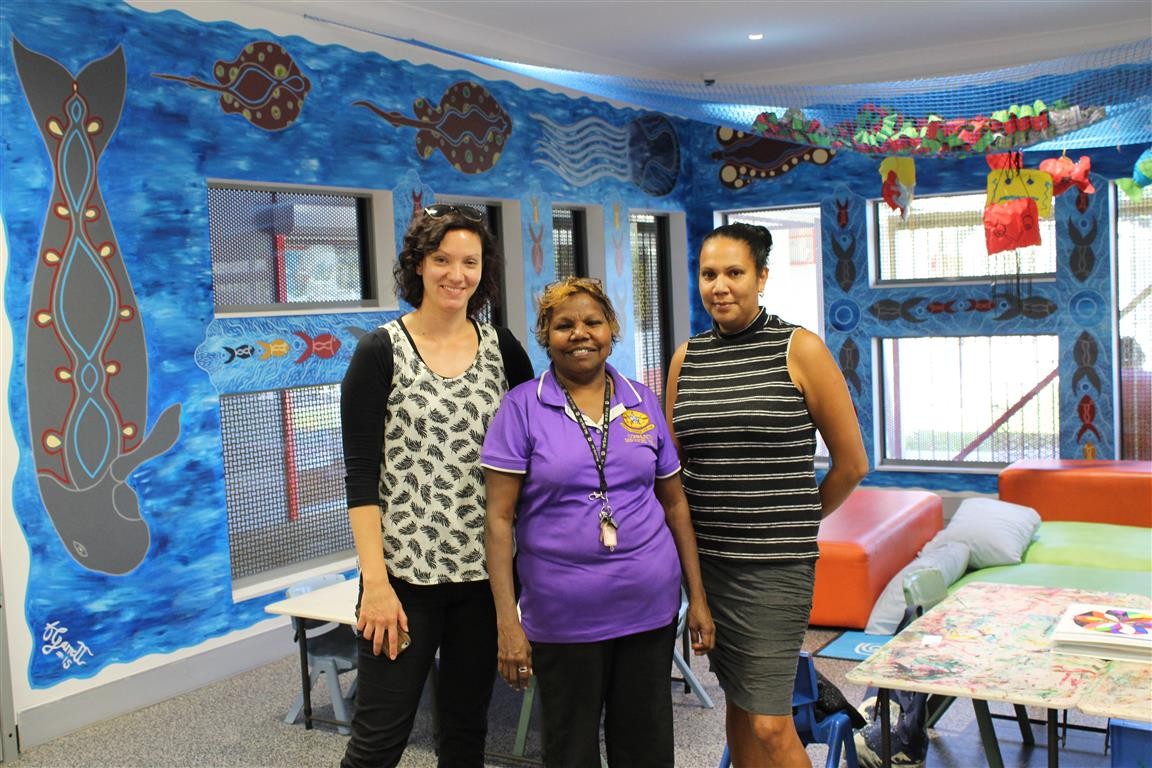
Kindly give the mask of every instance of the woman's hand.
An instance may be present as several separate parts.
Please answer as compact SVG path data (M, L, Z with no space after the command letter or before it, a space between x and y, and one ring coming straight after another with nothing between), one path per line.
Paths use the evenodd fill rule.
M509 625L499 625L498 634L498 666L501 675L514 690L520 691L526 688L532 675L531 646L519 622Z
M360 605L357 628L365 639L373 642L373 654L379 656L384 651L390 659L395 660L401 649L401 631L406 637L408 630L408 622L400 600L390 584L386 583L374 586L365 583Z
M702 600L689 601L687 616L687 625L689 629L692 647L695 655L702 655L713 649L715 642L715 627L706 601Z

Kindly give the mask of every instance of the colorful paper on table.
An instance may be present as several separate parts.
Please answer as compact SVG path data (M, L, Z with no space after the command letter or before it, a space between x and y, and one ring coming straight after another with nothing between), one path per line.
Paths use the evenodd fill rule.
M887 642L893 636L882 634L870 634L859 631L846 631L819 650L815 655L820 657L859 661L866 659Z

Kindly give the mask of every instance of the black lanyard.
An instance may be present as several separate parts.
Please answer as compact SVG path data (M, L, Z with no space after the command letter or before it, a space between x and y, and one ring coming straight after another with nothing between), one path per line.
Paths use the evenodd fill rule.
M608 434L610 423L610 396L611 392L610 381L606 373L605 378L604 401L602 418L600 448L597 450L583 415L566 387L557 379L565 395L568 405L584 436L593 458L599 477L599 490L589 494L589 499L601 501L601 520L615 526L616 523L612 516L612 510L608 502L605 470L608 445Z

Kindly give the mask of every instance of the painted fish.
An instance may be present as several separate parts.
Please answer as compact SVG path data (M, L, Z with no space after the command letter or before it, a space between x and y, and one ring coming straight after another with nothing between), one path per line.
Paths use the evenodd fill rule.
M888 322L898 319L916 323L924 322L924 318L917 316L914 312L916 306L925 301L925 297L914 297L901 302L890 299L882 299L868 307L868 312L882 322Z
M305 342L305 350L295 362L299 364L314 355L322 359L327 359L333 357L341 347L341 343L337 337L328 332L312 337L302 331L297 330L292 333Z
M995 295L1005 301L1006 311L994 318L996 320L1007 320L1022 316L1028 319L1042 319L1054 313L1058 307L1053 301L1041 296L1030 296L1021 298L1018 294L1006 293Z
M1072 273L1080 282L1084 282L1091 273L1095 265L1095 254L1092 246L1096 240L1098 229L1098 222L1094 220L1090 230L1086 233L1082 233L1070 218L1067 222L1068 235L1074 244L1069 256L1069 265Z
M250 359L255 353L255 348L249 344L245 344L234 347L225 346L224 349L228 355L224 362L228 364L237 359Z
M951 314L955 312L953 306L956 300L950 300L948 301L934 301L927 304L925 308L929 313L936 314L946 313Z
M1102 440L1102 436L1093 423L1096 416L1096 407L1092 398L1085 394L1077 404L1077 414L1081 422L1081 426L1076 435L1076 440L1080 441L1085 434L1090 431L1095 434L1098 440Z
M968 311L987 312L996 309L998 303L993 299L983 298L981 299L967 299L967 305L964 310Z
M57 61L29 50L12 38L13 54L20 83L52 160L54 183L31 286L26 343L26 385L32 452L42 502L66 551L82 568L118 576L135 569L146 556L152 539L135 490L127 480L141 464L170 449L180 435L180 404L173 404L159 415L148 435L148 353L134 292L98 183L98 162L120 119L126 89L126 66L122 48L86 65L75 77Z
M860 352L858 347L850 337L842 345L838 354L838 361L840 369L846 381L853 386L858 394L863 394L862 383L857 370L860 360Z
M841 245L841 237L833 235L831 239L832 250L837 260L835 271L837 283L845 293L850 289L857 276L857 271L854 259L856 244L855 235L847 236L844 245Z
M1093 336L1084 330L1077 338L1072 350L1073 358L1078 366L1072 377L1072 385L1075 390L1082 379L1086 379L1098 393L1100 391L1101 383L1095 368L1099 353L1099 346Z
M264 351L259 358L261 360L266 360L272 357L281 357L287 354L290 347L288 342L283 339L278 338L270 342L259 340L257 342Z

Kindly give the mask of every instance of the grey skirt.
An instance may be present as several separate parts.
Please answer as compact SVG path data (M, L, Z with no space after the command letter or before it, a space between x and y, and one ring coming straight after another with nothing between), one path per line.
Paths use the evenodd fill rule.
M716 628L715 648L709 653L710 668L717 677L728 701L750 713L766 715L789 715L798 656L808 625L813 600L814 562L775 564L701 557L700 562L709 606Z

